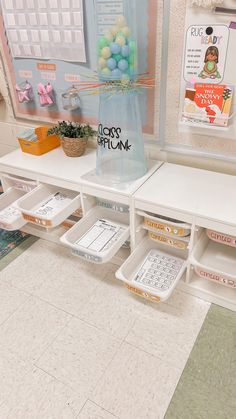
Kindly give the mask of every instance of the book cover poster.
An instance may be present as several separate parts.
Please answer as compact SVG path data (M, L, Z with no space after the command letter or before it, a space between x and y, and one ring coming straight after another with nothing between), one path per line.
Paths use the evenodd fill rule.
M193 84L189 83L186 88L183 113L183 121L186 122L210 124L225 127L228 125L231 112L233 93L233 86L224 84L211 84L197 83Z
M229 28L225 25L193 25L187 29L185 46L184 73L184 78L187 83L194 79L198 83L206 81L208 83L221 83L224 78L225 67L226 63L228 49L229 35Z

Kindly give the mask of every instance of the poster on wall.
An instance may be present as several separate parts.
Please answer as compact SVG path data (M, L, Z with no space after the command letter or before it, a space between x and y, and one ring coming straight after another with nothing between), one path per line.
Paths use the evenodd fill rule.
M12 100L15 117L29 120L54 122L60 120L69 120L82 122L96 126L98 122L99 96L84 90L84 84L92 85L98 81L97 67L97 42L98 38L97 27L95 23L95 0L16 0L2 0L0 10L0 47L4 60L4 64ZM138 34L138 62L140 74L156 75L156 40L153 36L157 28L158 4L157 0L137 0L137 19L142 30ZM153 135L155 127L155 113L158 107L155 102L156 90L154 88L143 91L139 96L142 118L143 132ZM123 0L96 0L99 22L99 33L104 34L111 24L123 11Z
M181 113L181 122L192 127L198 127L213 128L217 130L221 129L226 130L231 124L233 109L234 92L235 88L230 79L226 81L226 75L228 71L228 63L233 50L229 48L230 42L230 25L214 23L213 17L210 24L194 24L187 26L184 52L182 89L184 90L184 98Z
M11 52L13 57L18 57L48 59L62 59L66 61L81 62L86 62L84 35L83 12L83 0L52 0L17 0L17 3L13 0L3 0L2 7L4 22Z
M193 80L196 82L219 83L224 79L224 75L226 63L229 38L229 28L225 25L192 25L187 29L185 50L184 73L184 77L185 81L189 82Z

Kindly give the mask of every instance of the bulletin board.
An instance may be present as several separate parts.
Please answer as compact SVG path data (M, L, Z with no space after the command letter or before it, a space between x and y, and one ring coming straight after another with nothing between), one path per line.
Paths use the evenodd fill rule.
M4 58L15 117L38 121L72 120L96 125L97 121L99 102L99 97L85 94L79 95L80 107L72 111L68 111L63 108L62 95L75 84L79 88L80 81L91 80L96 77L97 65L97 27L95 17L95 0L20 0L16 2L9 0L3 0L7 6L8 19L6 16L6 7L2 8L0 18L0 30L1 50ZM143 29L138 31L138 45L139 73L148 73L157 78L156 69L156 40L158 9L159 2L155 0L137 0L137 13L138 27ZM155 120L155 89L151 88L139 95L144 133L154 134ZM115 9L122 11L122 0L113 1L104 0L104 14L100 16L101 22L99 28L100 32L111 23L112 16L111 12ZM47 107L41 106L38 93L38 86L39 82L46 87L49 83L53 89L54 103ZM26 81L32 86L33 100L29 102L19 103L19 96L15 88ZM30 4L33 12L37 4L37 22L38 28L32 28L32 13L27 8ZM56 49L56 33L58 28L64 33L63 38ZM41 40L39 45L41 45L40 54L37 47L32 48L38 41L36 32L40 32ZM21 8L18 13L12 13L13 3L17 3L17 7ZM16 25L9 40L9 27L13 22ZM49 18L52 26L51 31L44 31ZM72 8L79 8L71 13ZM27 25L22 29L21 23ZM28 49L26 44L31 45ZM80 50L78 51L78 41Z
M236 118L235 114L236 104L236 76L235 67L236 23L236 13L220 13L199 7L191 7L190 1L170 1L170 24L169 40L170 44L175 42L168 54L167 71L167 102L165 136L163 143L164 148L169 151L202 155L209 157L217 157L232 160L236 160ZM206 104L202 110L204 113L208 112L208 125L203 123L204 117L196 123L191 124L187 119L183 120L183 112L186 101L193 104L191 95L196 93L196 85L199 97L203 98ZM222 109L221 113L212 98L218 96L218 90L222 96L223 85L226 92L230 89L231 101L227 101L228 109L223 102ZM224 8L235 9L235 0L224 0ZM212 63L207 58L210 47L212 51L218 55L212 58ZM205 73L208 64L213 67L212 73ZM205 84L209 86L208 90L204 92ZM179 56L182 56L182 65L180 61ZM173 29L175 24L175 32ZM216 124L211 123L216 121Z

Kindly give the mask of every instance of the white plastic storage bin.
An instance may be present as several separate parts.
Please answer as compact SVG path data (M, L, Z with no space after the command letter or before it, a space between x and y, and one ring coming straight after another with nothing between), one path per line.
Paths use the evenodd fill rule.
M196 245L190 260L198 276L204 279L216 282L223 285L233 288L236 288L236 249L210 240L204 232Z
M80 257L91 261L95 263L106 263L116 254L129 237L130 232L129 225L129 218L128 214L117 212L107 208L95 207L90 210L83 218L83 219L74 225L66 234L61 237L61 242L72 249L73 249L73 254Z
M154 232L150 230L149 229L148 234L149 238L154 241L159 242L167 246L173 247L179 249L184 250L188 249L189 243L189 237L178 238L160 233Z
M4 174L0 177L2 177L2 181L4 186L4 189L12 188L20 190L25 192L26 193L30 192L32 190L37 186L37 182L33 180L31 180L24 178L7 174Z
M149 213L148 212L138 211L137 214L144 217L144 222L143 227L147 229L151 229L153 231L165 233L169 235L175 236L178 237L185 237L190 235L191 231L191 226L187 224L180 221L176 220L166 217Z
M26 193L23 191L18 189L10 188L7 191L0 195L0 228L11 231L17 230L23 227L27 223L22 216L21 212L17 206L17 201Z
M81 205L80 197L78 192L68 190L54 186L44 185L38 185L35 189L19 200L17 204L19 209L20 209L25 220L34 224L37 224L48 228L52 228L57 226L70 216L74 211L78 209Z
M212 240L218 243L234 247L236 247L236 237L222 233L221 233L211 230L208 229L207 232L207 236Z
M171 248L166 249L166 247L157 242L152 241L150 238L146 237L124 263L116 273L116 277L123 282L130 291L147 299L158 302L167 300L169 298L178 282L182 277L187 265L186 259L187 255L183 255L183 251L177 249Z

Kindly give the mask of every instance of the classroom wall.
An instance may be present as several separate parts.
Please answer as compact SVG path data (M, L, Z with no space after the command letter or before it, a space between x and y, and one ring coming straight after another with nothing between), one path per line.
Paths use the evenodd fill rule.
M187 0L171 0L170 36L168 74L167 105L167 118L166 135L171 138L171 142L178 142L180 138L178 130L179 107L180 95L180 86L183 44L184 40L184 31L185 9ZM16 138L18 133L28 127L32 126L29 121L23 120L16 120L14 116L1 61L0 62L0 91L4 97L4 102L0 102L0 156L13 150L18 146ZM222 160L199 157L192 155L185 155L174 152L163 152L157 144L157 134L155 139L146 138L146 143L147 155L152 158L192 166L208 169L231 174L236 174L236 164ZM210 148L224 152L225 147L232 147L232 151L236 149L236 143L232 141L230 146L223 141L213 138L205 138L203 142L209 141ZM161 12L161 6L162 0L158 0L159 4L159 10L157 31L156 35L159 45L161 41L160 23L162 19ZM195 144L200 148L203 140L199 135L192 138L186 137L185 141ZM160 66L160 48L157 53L157 71L159 74ZM156 124L158 132L158 106L156 112ZM158 91L157 95L159 95L159 80L158 83Z

